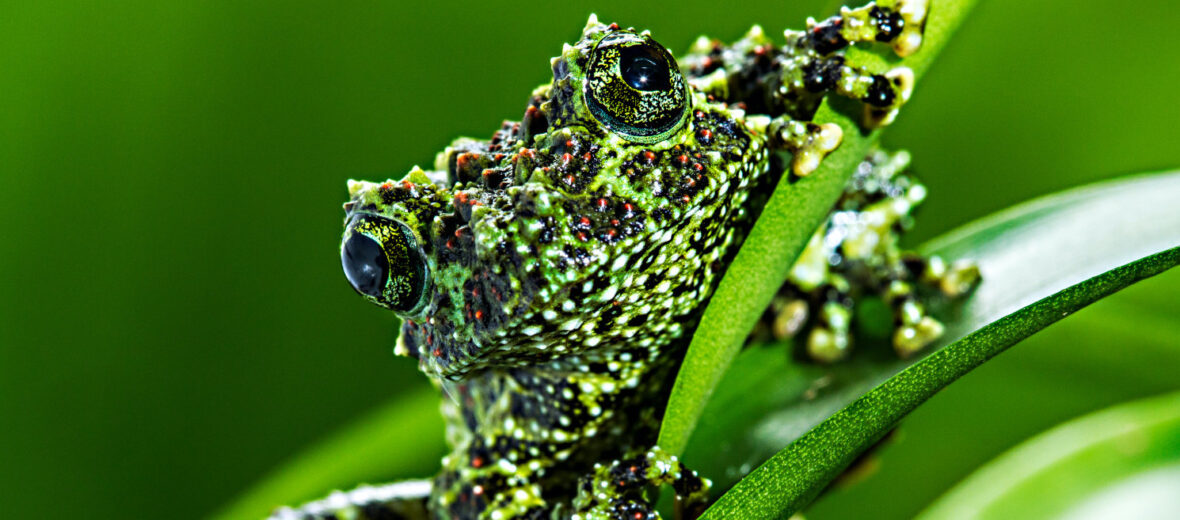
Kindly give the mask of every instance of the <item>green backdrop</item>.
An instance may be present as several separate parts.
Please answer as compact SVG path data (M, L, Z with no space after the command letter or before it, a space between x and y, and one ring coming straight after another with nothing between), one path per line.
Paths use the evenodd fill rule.
M425 164L456 135L490 136L502 119L520 117L529 90L548 76L548 59L577 34L588 14L648 29L672 50L683 50L700 33L733 40L754 22L774 33L830 11L825 1L745 1L741 9L717 2L473 3L158 1L80 2L4 2L0 17L0 490L5 517L192 518L210 514L293 453L421 380L410 361L391 356L395 318L357 298L340 274L337 254L346 179L397 177L414 164ZM1180 166L1178 80L1180 10L1164 0L1101 2L992 0L982 3L923 82L885 141L909 149L932 194L910 239L915 242L1029 197L1125 173ZM1144 384L1103 387L1101 374L1060 365L1050 353L1080 342L1106 342L1127 356L1150 356L1151 349L1119 340L1137 329L1136 310L1174 305L1180 278L1173 272L1053 327L942 394L908 421L901 441L887 450L882 472L868 482L820 501L815 518L863 513L903 517L1006 446L1056 422L1119 399L1155 392L1170 382L1162 374ZM1163 350L1180 346L1177 337L1167 334L1146 342ZM1075 394L1051 383L1062 378L1092 390ZM1060 376L1039 384L1013 384L1039 372ZM939 439L979 436L940 451ZM1105 307L1125 321L1102 318Z

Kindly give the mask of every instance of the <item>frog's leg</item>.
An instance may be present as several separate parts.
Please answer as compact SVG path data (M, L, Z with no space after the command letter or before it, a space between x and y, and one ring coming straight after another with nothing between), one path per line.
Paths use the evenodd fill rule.
M695 518L704 511L708 501L708 489L711 483L684 466L676 457L656 447L639 456L614 461L608 465L596 464L592 474L580 481L572 518L583 520L655 520L660 518L653 505L644 497L644 493L654 486L670 485L676 494L678 512L682 512L685 518Z
M408 481L376 486L361 486L348 492L336 491L323 499L307 503L297 508L284 507L279 509L269 517L269 520L319 520L342 519L367 520L427 520L431 518L427 508L427 503L431 490L431 483L427 480Z

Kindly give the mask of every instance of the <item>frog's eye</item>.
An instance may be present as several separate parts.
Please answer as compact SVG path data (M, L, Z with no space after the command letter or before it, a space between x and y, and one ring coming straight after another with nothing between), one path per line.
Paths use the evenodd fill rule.
M630 141L648 143L662 140L680 128L685 121L689 101L687 88L675 60L666 49L646 36L623 32L617 32L603 38L597 45L591 57L585 84L585 95L589 109L595 118L610 130Z
M367 214L353 216L347 225L341 247L341 261L344 272L349 282L355 290L377 304L395 311L409 313L417 310L422 303L429 274L423 255L409 229L403 224L394 220Z

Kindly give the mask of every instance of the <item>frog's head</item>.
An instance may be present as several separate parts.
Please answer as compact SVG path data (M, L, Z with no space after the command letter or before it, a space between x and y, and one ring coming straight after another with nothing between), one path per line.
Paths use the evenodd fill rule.
M417 357L426 373L451 380L484 368L550 361L597 348L620 348L648 337L644 345L673 340L686 331L680 322L706 299L719 251L733 239L726 224L735 218L758 164L767 157L738 111L710 101L691 85L670 53L647 34L600 23L592 16L580 40L551 61L553 81L533 91L521 122L505 122L490 140L459 139L438 155L432 171L415 168L401 180L376 183L351 181L341 256L347 278L357 292L404 318L398 351Z
M612 136L624 142L638 144L663 142L685 129L692 102L688 85L671 53L645 32L638 33L631 29L620 29L616 24L602 25L592 16L583 33L583 37L574 45L565 45L561 56L551 59L553 83L541 88L538 97L546 100L539 107L548 127L575 129L601 139Z

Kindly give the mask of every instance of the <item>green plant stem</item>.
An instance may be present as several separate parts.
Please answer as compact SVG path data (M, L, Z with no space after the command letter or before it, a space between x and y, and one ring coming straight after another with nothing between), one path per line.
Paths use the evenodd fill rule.
M825 159L816 172L792 184L784 174L746 241L727 271L704 314L693 338L672 391L660 431L658 445L674 454L682 454L709 398L762 312L767 306L809 238L826 217L859 163L878 137L879 131L861 133L858 110L852 115L835 110L826 100L816 113L815 121L837 123L844 132L844 140L840 147ZM923 46L919 51L899 62L891 62L880 55L849 48L849 62L877 70L887 70L897 65L909 66L919 79L974 5L975 0L931 0Z

